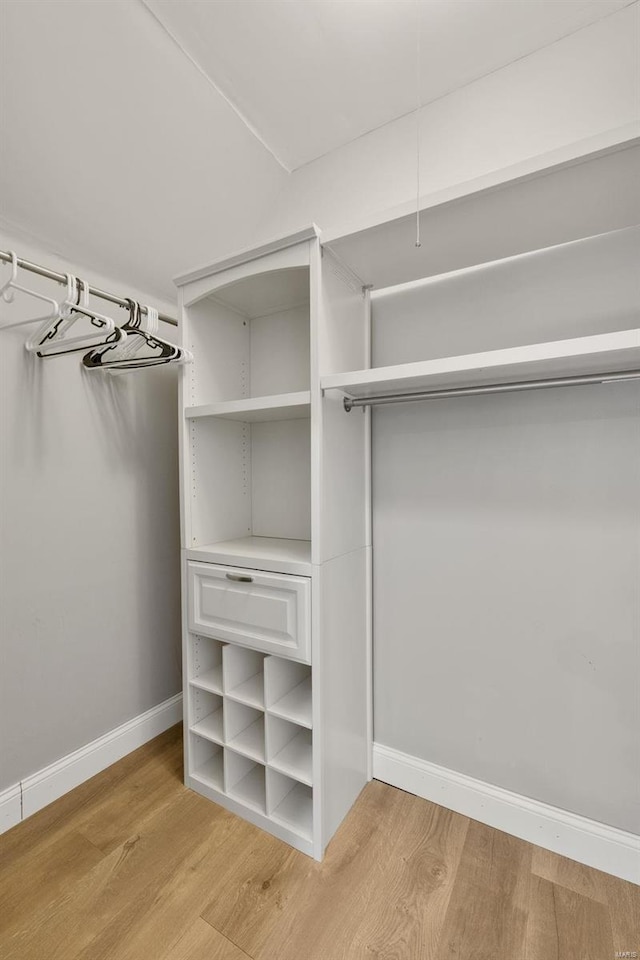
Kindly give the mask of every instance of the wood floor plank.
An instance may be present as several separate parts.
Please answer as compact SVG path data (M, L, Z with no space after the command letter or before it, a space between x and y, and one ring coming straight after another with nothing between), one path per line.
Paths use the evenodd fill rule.
M147 754L143 747L139 752L139 762L129 768L116 789L107 789L94 796L77 814L77 829L95 845L105 852L109 852L124 842L135 830L137 823L145 819L148 814L157 812L161 806L172 801L177 790L183 789L183 758L181 725L177 726L173 740L168 741L166 750L158 754L154 751Z
M612 930L607 908L603 905L589 898L579 895L568 889L554 884L553 888L556 922L558 933L558 950L559 960L598 960L614 956Z
M640 956L640 887L541 848L534 847L532 866L534 874L547 880L557 886L607 906L612 932L614 952L626 953L636 951Z
M179 935L176 941L164 952L149 954L145 956L153 956L154 960L251 960L246 953L229 941L202 919L197 918L193 925L189 927L187 931Z
M191 791L181 783L181 732L175 728L0 838L0 957L4 960L371 960L607 960L615 953L640 949L640 888L549 853L374 780L366 787L319 864Z
M6 936L27 922L32 915L45 907L61 894L69 883L73 883L78 876L83 876L104 858L104 854L84 837L72 830L68 830L55 838L55 842L37 845L27 852L16 869L10 873L5 869L0 877L0 936Z
M279 954L281 960L298 951L297 938L300 931L306 931L312 948L326 920L318 921L317 905L320 890L324 890L324 904L333 899L334 921L345 901L345 894L361 871L363 876L373 876L380 863L381 837L389 835L394 817L400 814L404 795L400 792L390 800L383 784L373 783L362 793L358 803L360 814L354 821L353 810L328 848L323 864L319 864L294 851L282 850L279 859L273 860L268 851L241 856L237 877L226 877L212 893L212 902L203 917L253 957L266 957ZM323 904L322 917L326 918L327 909ZM323 878L334 878L331 885Z
M42 957L48 960L67 960L87 956L94 960L114 960L120 943L126 942L138 916L145 910L175 869L176 862L192 851L205 831L220 843L233 823L232 815L189 791L184 791L170 804L141 824L139 833L108 855L62 896L32 918L3 943L3 960L31 960Z
M45 844L54 843L67 829L72 820L74 832L83 833L95 845L107 850L110 844L102 842L99 829L106 830L106 824L100 827L104 811L114 807L119 827L117 839L110 835L111 847L123 842L131 833L131 825L141 818L146 810L156 810L164 795L170 798L182 783L182 724L177 724L73 790L0 836L0 877L5 872L11 872L16 862L24 862L24 857L33 846L41 850ZM96 824L96 829L91 829L90 823Z
M402 834L406 851L401 858L401 868L393 878L389 876L360 922L352 947L355 956L416 960L438 960L440 953L440 937L464 846L469 820L453 812L431 804L422 812L416 804L414 827Z
M467 827L467 819L374 781L361 795L356 812L349 816L332 842L323 865L314 864L294 851L284 854L280 851L246 854L238 876L222 880L221 890L203 916L254 958L286 960L318 960L366 957L436 958L437 931L452 886Z
M607 895L606 888L602 880L605 875L584 865L539 847L533 847L532 871L535 875L555 884L566 888L578 894L603 903L607 903Z
M258 835L252 834L248 825L239 833L235 850L227 850L227 858L215 878L211 879L207 904L203 907L201 916L253 957L284 912L296 909L295 903L301 891L308 888L309 879L322 868L308 857L276 839L257 831Z
M200 914L208 902L226 863L234 868L236 858L240 851L250 850L254 844L261 848L266 838L290 852L290 848L242 820L218 808L226 818L224 831L203 831L196 834L194 844L182 850L182 855L175 858L172 868L155 887L153 897L140 898L118 914L117 924L111 924L99 933L76 960L138 960L142 957L155 956L160 948L171 941L177 929L187 930L202 923ZM119 934L123 927L128 931L125 939ZM218 933L220 940L231 941Z
M612 930L614 952L625 953L636 952L640 958L640 886L630 883L609 875L594 871L600 877L600 884L606 889L606 899Z
M43 908L61 894L69 881L73 881L103 859L105 850L113 849L116 839L121 845L149 810L156 814L163 802L175 795L176 787L183 789L180 776L182 766L181 725L178 725L117 763L0 837L0 934L7 935L18 928L25 918Z
M528 905L531 879L532 845L472 820L469 826L456 880L444 923L439 950L439 960L458 960L471 956L476 960L513 960L524 956Z
M564 960L560 957L553 883L534 874L531 879L529 905L525 938L523 960Z

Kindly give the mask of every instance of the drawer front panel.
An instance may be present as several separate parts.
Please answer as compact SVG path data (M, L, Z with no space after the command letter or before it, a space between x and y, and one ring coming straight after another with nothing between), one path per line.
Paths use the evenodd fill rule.
M311 645L310 608L310 582L307 578L266 573L211 564L188 562L189 615L189 630L224 640L239 642L256 649L310 663ZM235 577L251 577L251 582L237 581Z

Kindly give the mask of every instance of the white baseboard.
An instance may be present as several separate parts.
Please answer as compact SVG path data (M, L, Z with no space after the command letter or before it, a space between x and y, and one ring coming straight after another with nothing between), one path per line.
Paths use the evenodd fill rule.
M21 784L17 783L6 789L0 793L0 834L14 826L21 821L22 817Z
M439 766L374 742L373 749L373 777L490 826L584 864L640 885L640 837Z
M26 778L21 782L0 793L0 833L8 829L46 806L180 721L182 717L182 693L171 698L116 728L103 736Z

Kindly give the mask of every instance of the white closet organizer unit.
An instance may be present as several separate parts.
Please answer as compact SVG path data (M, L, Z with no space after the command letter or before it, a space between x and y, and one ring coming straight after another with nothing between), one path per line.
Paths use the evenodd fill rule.
M366 472L368 442L365 416L347 423L339 404L322 404L319 377L368 362L368 315L361 282L330 255L322 256L317 229L311 229L179 279L182 334L195 359L184 372L181 389L181 457L184 618L185 779L188 786L318 859L370 775L369 601L370 532ZM348 446L351 476L344 476L343 447Z
M501 181L490 178L432 198L421 212L423 250L411 250L416 214L370 224L366 229L323 237L328 246L373 288L373 310L387 315L382 298L402 305L412 299L411 283L440 285L444 292L425 301L453 302L465 296L477 298L480 285L473 279L483 270L486 284L514 284L514 277L539 274L541 259L556 260L560 271L567 249L591 244L596 250L611 248L627 259L627 276L633 276L632 260L639 252L637 225L640 221L640 141L636 138L525 174L518 167ZM614 377L640 371L640 310L617 317L603 301L601 316L593 317L593 303L589 304L576 276L573 289L566 282L564 293L576 301L575 309L565 309L565 319L527 316L526 301L514 299L513 325L496 333L489 320L483 326L483 303L476 298L468 301L469 318L475 312L479 322L465 330L477 350L451 355L438 349L438 339L447 344L452 338L440 330L444 317L417 315L408 324L378 332L384 341L378 354L396 353L400 362L324 375L321 381L322 390L343 392L346 410L375 398L445 392L548 380ZM617 278L603 278L602 294ZM437 330L429 340L429 321ZM393 332L400 346L391 346Z
M184 372L181 389L181 456L186 784L318 859L372 771L370 411L345 413L345 404L398 393L436 391L640 371L640 326L636 309L621 316L595 313L585 322L579 296L570 319L528 317L515 297L513 326L506 327L482 323L482 303L475 294L468 302L469 322L439 338L447 316L425 315L411 312L411 283L431 278L445 291L453 285L459 302L476 271L509 261L533 276L542 251L563 270L566 250L574 244L602 244L631 258L638 246L640 148L637 141L610 141L580 156L575 152L526 165L429 198L422 209L422 249L414 248L415 215L407 211L322 237L315 227L179 278L183 343L195 360ZM371 364L371 308L383 314L385 296L402 305L404 326L395 332L393 323L374 324L377 337L391 337L379 354L395 360L377 368ZM514 284L514 271L495 268L494 283Z

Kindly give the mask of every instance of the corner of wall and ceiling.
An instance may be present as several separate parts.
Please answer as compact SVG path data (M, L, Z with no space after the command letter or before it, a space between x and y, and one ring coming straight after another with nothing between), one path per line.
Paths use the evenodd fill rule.
M267 142L234 102L225 93L189 52L165 22L150 5L147 0L138 0L149 14L165 32L182 53L219 96L224 100L253 136L287 174L291 174L292 170L284 162Z
M380 129L416 113L415 108L361 133L353 139L292 167L283 161L279 154L260 133L230 96L228 96L188 50L165 21L152 6L149 0L139 0L140 3L167 35L184 56L231 109L251 134L289 176L325 157L334 150L366 137ZM513 59L488 72L474 77L458 87L453 88L432 99L428 99L420 103L419 111L478 81L515 63L538 53L547 47L551 47L573 35L591 27L629 7L640 6L640 0L629 0L623 5L604 13L594 20L567 31L552 41Z
M590 28L622 11L635 6L640 10L640 0L628 0L625 4L604 14L597 19L569 30L552 41L514 58L487 72L471 78L458 86L449 89L435 97L422 101L416 106L374 127L359 134L350 141L299 164L289 171L293 174L324 159L330 154L344 146L364 139L374 133L402 120L415 116L434 104L444 100L451 95L503 70L518 62L525 60L537 54L542 50L550 48L572 36ZM145 5L147 0L141 0Z

